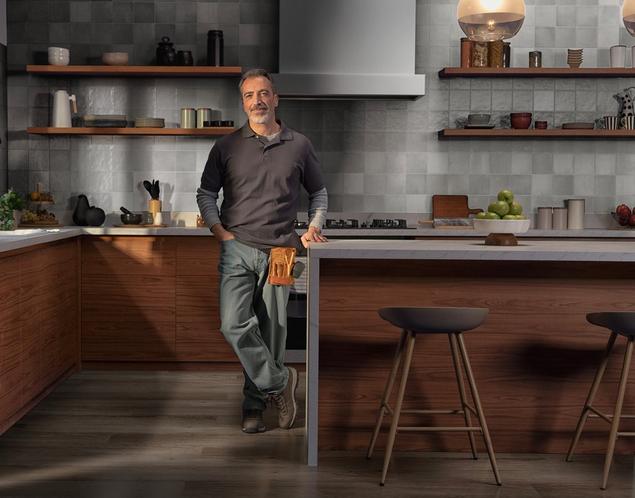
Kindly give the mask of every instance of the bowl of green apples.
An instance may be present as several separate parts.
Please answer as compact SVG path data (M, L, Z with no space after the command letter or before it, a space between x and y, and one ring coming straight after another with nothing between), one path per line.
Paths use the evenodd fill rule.
M474 229L479 232L489 234L485 244L492 245L517 245L517 241L514 235L527 232L530 227L531 221L523 215L523 209L520 203L514 199L514 193L510 190L506 189L500 191L497 196L497 200L488 205L487 211L483 212L477 214L474 220Z

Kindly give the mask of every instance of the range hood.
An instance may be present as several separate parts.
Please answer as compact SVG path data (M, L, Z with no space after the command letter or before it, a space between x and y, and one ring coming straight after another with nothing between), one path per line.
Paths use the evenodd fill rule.
M415 75L415 42L416 0L280 0L279 41L279 73L273 75L279 95L283 98L326 99L405 98L416 99L425 93L425 75Z

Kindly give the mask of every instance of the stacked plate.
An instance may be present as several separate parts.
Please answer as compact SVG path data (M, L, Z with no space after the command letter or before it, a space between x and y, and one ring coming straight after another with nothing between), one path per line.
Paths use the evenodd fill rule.
M165 128L165 119L161 118L143 117L135 119L135 127L142 128Z
M127 115L102 115L88 114L83 116L84 126L89 127L127 127Z
M580 67L583 61L583 49L568 49L568 54L567 61L568 65L572 68L576 68Z

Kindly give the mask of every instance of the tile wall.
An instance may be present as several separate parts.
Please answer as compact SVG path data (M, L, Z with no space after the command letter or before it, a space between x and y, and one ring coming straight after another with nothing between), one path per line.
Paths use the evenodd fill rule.
M435 73L444 66L458 65L460 31L455 19L456 0L417 0L416 72L428 74L426 96L416 101L283 102L278 113L289 125L308 135L315 143L326 175L331 210L382 213L430 213L432 193L469 194L472 207L485 207L500 188L512 187L528 210L543 205L561 205L564 198L586 197L588 213L606 213L619 201L635 203L635 148L632 141L490 141L438 142L436 132L471 112L491 112L496 120L511 111L530 111L554 125L573 120L589 120L618 111L612 95L635 81L614 79L476 80L439 80ZM81 112L161 116L176 123L180 106L201 106L217 108L227 120L243 121L234 80L94 79L59 80L19 75L9 77L9 184L24 192L42 180L61 202L57 209L71 209L76 193L87 193L92 202L109 211L124 205L142 210L146 195L139 183L144 178L159 178L164 184L166 210L196 210L194 195L212 139L76 137L52 139L25 135L27 125L48 124L49 95L55 88L68 88L77 94ZM49 44L70 47L73 63L91 62L105 50L123 50L131 53L131 63L151 64L157 41L164 35L170 36L179 49L192 50L197 61L205 57L205 37L208 29L224 29L227 64L277 70L277 4L276 0L212 2L143 0L128 1L8 0L9 65L39 61ZM621 24L618 0L527 0L527 19L519 35L512 40L514 66L525 66L529 49L542 50L544 65L565 66L566 48L576 46L585 48L585 66L608 65L608 47L616 43L635 44Z

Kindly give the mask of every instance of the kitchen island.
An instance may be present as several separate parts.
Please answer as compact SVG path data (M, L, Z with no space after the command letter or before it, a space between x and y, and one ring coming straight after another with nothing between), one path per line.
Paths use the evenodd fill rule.
M400 331L378 318L377 309L388 306L469 306L490 308L490 314L484 326L466 334L466 342L496 451L522 453L565 452L609 333L586 322L585 314L597 310L635 310L635 241L549 241L521 239L519 247L486 247L481 240L341 240L311 246L309 253L309 316L307 358L307 458L309 465L318 465L318 450L359 449L361 457L367 446ZM405 401L407 408L458 408L458 398L446 337L423 337L418 341ZM435 434L397 438L397 450L469 451L468 438L461 434ZM596 403L610 413L615 394L623 344L620 340ZM581 442L580 451L603 453L609 429L604 422L591 421ZM430 414L425 425L450 425L461 421ZM617 451L633 451L632 441L619 441ZM635 400L628 400L624 412L635 409ZM404 425L415 422L404 415ZM628 390L635 395L635 385Z

